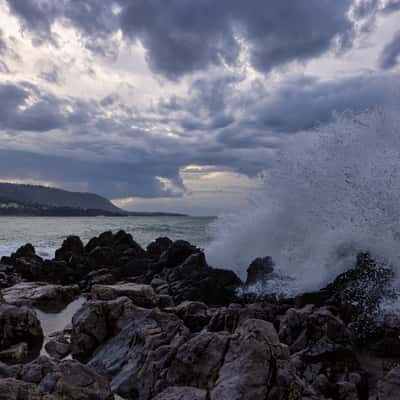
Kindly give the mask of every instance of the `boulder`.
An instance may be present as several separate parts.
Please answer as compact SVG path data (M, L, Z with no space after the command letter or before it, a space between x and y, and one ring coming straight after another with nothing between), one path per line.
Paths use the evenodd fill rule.
M183 240L177 240L170 245L160 256L160 263L166 268L173 268L181 264L191 255L200 251L188 242Z
M6 350L15 345L26 343L28 348L27 357L32 359L38 355L43 341L43 332L35 312L25 307L18 307L6 304L0 304L0 351Z
M84 255L84 246L81 240L78 236L68 236L63 242L61 248L57 249L55 253L55 260L61 260L69 262L71 259L71 257L80 257Z
M22 363L28 359L28 347L27 343L23 342L18 344L17 344L10 347L4 350L0 351L0 358L1 362L4 362L10 364L17 364Z
M59 400L65 399L72 400L112 400L113 396L110 390L108 381L104 378L98 375L85 365L73 360L67 360L57 363L43 356L26 365L25 365L17 377L20 382L24 382L29 384L31 389L34 393L47 394L54 397L49 397L50 399ZM37 398L33 397L32 400Z
M55 313L60 311L63 309L78 296L80 292L78 286L64 286L30 282L23 282L3 290L4 299L7 303L20 306L21 305L26 305L31 307L35 307L45 312L51 312Z
M168 248L173 244L172 240L166 237L162 237L158 238L149 244L146 249L147 255L149 257L158 260L163 253L168 250Z
M186 300L203 302L209 305L226 305L232 302L236 299L235 292L235 282L232 278L232 271L228 272L228 279L222 271L213 269L207 265L204 254L200 252L191 255L180 265L174 268L168 268L163 271L162 278L168 282L170 295L174 298L175 303L178 304ZM236 276L237 284L240 280Z
M279 341L278 335L271 323L265 321L254 319L248 319L241 324L237 329L231 339L219 373L218 378L214 387L210 393L210 400L245 400L266 399L270 390L273 385L276 372L276 360L287 357L287 353L282 347Z
M263 284L270 279L271 275L274 270L274 264L271 257L267 257L261 258L255 258L250 265L247 270L247 276L246 285L252 285L258 283Z
M131 400L148 400L163 389L161 378L169 364L172 357L189 336L189 332L180 319L171 313L160 312L156 309L150 310L136 308L121 331L99 347L88 365L100 374L110 378L112 390L124 398Z
M127 297L133 301L133 303L141 307L145 307L149 308L154 307L158 304L158 297L150 285L146 285L131 283L121 283L114 285L94 285L91 290L91 295L93 300L113 300L119 297Z
M71 351L71 345L70 340L67 335L63 332L58 332L51 334L49 339L45 345L45 350L49 356L55 359L62 359L66 357Z
M175 313L184 323L192 332L198 332L202 330L209 322L211 317L208 313L208 308L206 304L198 302L185 301L177 306L172 308L167 309L166 311Z

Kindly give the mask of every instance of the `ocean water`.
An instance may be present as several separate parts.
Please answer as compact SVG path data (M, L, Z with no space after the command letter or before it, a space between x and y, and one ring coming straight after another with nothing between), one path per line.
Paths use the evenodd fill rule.
M29 242L34 245L38 254L46 258L53 256L54 252L68 235L78 235L85 243L91 238L107 230L117 231L122 229L132 234L133 238L144 247L159 236L167 236L174 240L179 239L184 239L202 248L206 247L211 239L209 226L216 218L202 217L164 217L71 217L67 218L57 217L0 217L0 256L8 255L22 245Z

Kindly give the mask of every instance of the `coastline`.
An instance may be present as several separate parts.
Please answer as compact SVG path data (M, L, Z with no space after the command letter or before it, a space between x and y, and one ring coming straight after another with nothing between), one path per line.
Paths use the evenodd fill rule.
M272 292L265 293L261 289L275 278L273 261L268 257L255 259L248 268L246 282L241 281L233 272L209 266L201 249L183 240L157 239L143 249L126 231L114 233L107 231L84 244L78 236L69 236L51 259L40 258L31 244L24 245L14 253L1 259L0 276L2 291L0 319L11 336L0 334L0 380L0 389L6 388L13 393L27 389L38 398L51 395L51 399L69 398L79 400L111 400L115 394L127 400L208 399L282 400L289 399L366 399L383 394L388 400L393 380L400 375L396 362L400 362L400 319L378 319L380 301L386 300L393 276L391 270L379 265L365 253L359 255L352 268L318 291L287 298ZM64 313L69 315L63 326L50 322ZM33 383L28 377L37 370L42 371ZM46 385L52 375L57 384ZM83 382L77 376L87 376L89 380Z

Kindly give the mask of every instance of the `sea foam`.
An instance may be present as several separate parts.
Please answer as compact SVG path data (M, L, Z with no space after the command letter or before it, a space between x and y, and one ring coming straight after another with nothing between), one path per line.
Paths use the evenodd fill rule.
M375 108L362 113L337 115L330 125L299 133L289 138L276 155L273 166L266 173L263 193L252 196L252 207L235 215L227 215L220 218L213 227L213 239L206 251L209 262L214 265L232 269L243 278L250 261L258 256L271 256L276 263L276 270L280 277L270 284L292 294L322 287L339 273L353 266L358 251L369 251L379 262L389 264L394 267L396 273L400 272L400 118L396 110Z

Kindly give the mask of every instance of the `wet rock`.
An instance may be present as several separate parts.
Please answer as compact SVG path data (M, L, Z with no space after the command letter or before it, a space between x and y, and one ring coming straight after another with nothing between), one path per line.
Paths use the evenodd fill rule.
M58 332L53 334L52 334L50 339L45 345L45 349L48 355L49 355L53 358L58 359L62 359L66 357L71 351L71 347L70 338L63 332Z
M163 392L152 398L152 400L207 400L207 391L192 387L178 386L176 387L170 387L163 391Z
M160 258L160 263L162 263L165 268L173 268L181 264L191 255L199 251L196 247L187 242L183 240L177 240L170 245L162 254Z
M144 285L132 283L123 283L115 285L94 285L91 290L91 295L94 300L113 300L119 297L125 296L131 299L133 303L139 306L148 308L155 307L158 303L158 297L150 285Z
M155 259L159 259L162 254L171 246L173 242L169 238L165 237L162 237L158 238L149 244L146 249L147 255L151 258Z
M14 364L16 364L24 362L28 357L28 347L27 343L23 342L16 345L12 346L7 349L0 351L0 361L7 363Z
M6 302L15 305L26 305L31 307L35 307L45 312L58 312L63 309L78 296L80 292L78 286L63 286L29 282L23 282L3 290L3 295Z
M269 280L274 270L274 264L271 257L265 257L263 258L255 258L250 265L247 270L247 276L246 285L250 285L258 283L262 284Z
M87 262L92 270L99 269L105 267L112 267L115 261L115 253L111 247L96 247L87 255Z
M163 277L168 283L170 293L173 297L176 304L186 300L197 301L203 302L209 305L226 305L234 301L236 298L234 291L235 286L232 281L231 271L226 271L227 275L221 270L216 270L208 266L203 253L195 253L188 257L182 264L177 267L164 270Z
M57 249L55 253L55 260L63 260L69 262L71 259L71 257L80 257L84 255L84 246L81 240L78 236L68 236L63 242L61 248Z
M0 304L0 350L4 350L8 349L12 346L22 343L26 343L28 346L28 358L38 356L43 340L43 332L36 314L31 310L25 307L18 307L10 305L3 303L5 304Z

